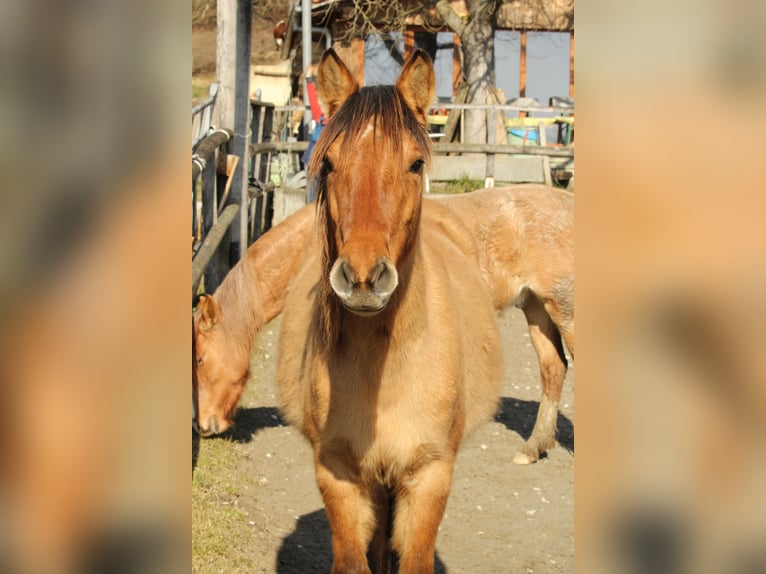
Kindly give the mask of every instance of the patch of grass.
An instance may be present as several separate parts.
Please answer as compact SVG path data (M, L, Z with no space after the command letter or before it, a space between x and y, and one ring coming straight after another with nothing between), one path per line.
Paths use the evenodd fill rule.
M205 99L209 96L209 88L210 84L196 83L193 80L192 85L192 100Z
M471 179L466 176L464 176L459 179L446 182L443 190L440 190L441 193L458 194L465 193L484 188L484 181Z
M201 573L206 572L248 572L251 566L245 553L231 553L232 541L245 541L253 536L253 525L249 524L249 516L239 505L239 497L242 490L241 479L236 471L241 456L229 441L217 439L201 440L196 467L192 479L192 571Z

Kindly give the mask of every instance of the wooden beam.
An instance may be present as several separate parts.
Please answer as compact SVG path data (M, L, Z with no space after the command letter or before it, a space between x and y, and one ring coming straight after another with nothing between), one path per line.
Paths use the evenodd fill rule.
M456 143L435 143L432 148L434 154L459 153L477 153L511 155L527 155L544 156L566 158L574 157L574 149L570 147L544 147L536 145L532 146L497 144L478 144Z
M569 89L569 96L574 98L574 77L575 71L574 64L575 46L574 33L574 29L570 33L570 63L569 70L570 74Z
M520 98L526 97L527 60L527 33L525 30L520 32L520 61L519 94Z
M501 2L496 15L496 24L498 29L549 31L569 32L574 28L574 0L547 0L543 2L539 0L515 0Z
M526 97L527 62L527 34L526 30L522 30L520 34L520 56L519 97L522 98ZM518 117L526 117L526 112L520 112Z
M357 62L357 69L356 78L359 86L364 86L365 55L365 41L362 37L362 39L355 39L354 42L356 46Z
M414 51L415 47L415 32L413 28L409 28L404 31L404 57L405 61Z
M453 97L457 97L458 90L462 81L462 61L461 57L462 55L460 39L459 35L457 33L453 33L453 75L452 79L453 93Z
M360 86L364 85L364 39L353 39L350 44L345 46L339 42L333 43L333 48L349 70Z

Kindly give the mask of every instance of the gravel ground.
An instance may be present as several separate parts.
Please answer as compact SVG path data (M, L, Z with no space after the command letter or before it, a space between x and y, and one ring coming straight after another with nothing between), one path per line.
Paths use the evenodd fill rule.
M437 541L436 572L478 574L501 573L569 573L573 571L574 529L574 406L573 367L568 372L560 405L558 445L536 464L522 467L511 463L516 449L531 432L541 392L536 357L528 336L523 313L513 308L498 316L505 360L503 392L497 416L465 440L457 460L451 494ZM298 431L281 423L276 408L274 375L279 319L264 328L252 359L253 375L242 401L235 428L221 437L193 441L193 572L248 572L258 573L304 574L329 572L332 559L329 528L315 481L310 448Z

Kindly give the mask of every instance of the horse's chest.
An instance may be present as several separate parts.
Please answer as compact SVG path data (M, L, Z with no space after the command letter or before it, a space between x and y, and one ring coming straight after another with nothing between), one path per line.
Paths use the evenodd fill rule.
M424 450L445 449L455 424L461 423L460 393L453 377L444 377L425 370L409 357L400 357L395 353L389 353L384 361L365 364L330 364L316 380L319 384L314 389L314 404L323 411L317 414L318 432L321 442L341 447L348 452L357 463L360 470L393 476L414 463Z

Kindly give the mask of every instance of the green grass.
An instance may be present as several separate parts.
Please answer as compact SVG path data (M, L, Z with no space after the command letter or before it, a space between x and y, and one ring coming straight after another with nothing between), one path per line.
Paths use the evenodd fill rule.
M192 478L192 571L200 573L213 572L247 572L251 565L246 553L232 553L231 548L235 540L246 540L253 534L247 513L239 507L239 498L241 491L241 478L235 470L242 457L237 448L232 448L232 443L224 440L211 439L201 441L198 456L198 463Z
M466 176L459 179L446 182L443 190L440 190L441 193L458 194L465 193L484 188L484 181L471 179Z
M192 85L192 100L203 98L207 98L209 94L209 84L199 83L195 83L193 80Z

